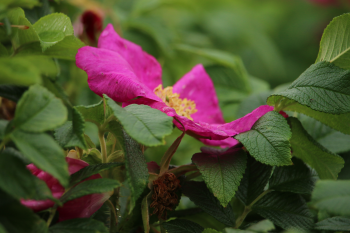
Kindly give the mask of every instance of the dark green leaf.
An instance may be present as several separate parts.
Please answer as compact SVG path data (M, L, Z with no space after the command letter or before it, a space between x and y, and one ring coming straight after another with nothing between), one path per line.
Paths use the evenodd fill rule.
M130 105L124 108L123 108L117 104L111 99L105 95L104 96L107 104L111 109L115 117L117 118L124 129L133 139L142 144L146 146L155 146L164 144L164 137L168 135L172 132L173 128L173 124L172 122L173 118L168 116L164 113L158 110L145 105Z
M80 183L74 187L72 188L61 197L60 200L63 203L84 196L96 193L104 193L112 191L115 188L119 187L121 184L116 180L104 178L100 179L94 179L85 181Z
M14 156L11 152L13 150L4 150L0 155L0 188L19 200L20 198L27 199L43 200L48 199L54 200L51 193L50 189L47 187L46 183L35 176L28 170L23 162L18 158Z
M250 226L244 230L230 228L226 228L224 229L224 233L263 233L267 232L266 233L275 229L275 227L273 223L269 220L266 219L259 222Z
M0 67L1 71L0 78L0 84L22 85L27 86L41 82L41 75L51 76L55 76L57 73L57 69L54 62L50 59L46 57L42 56L25 56L21 57L17 56L12 58L4 57L0 57Z
M14 199L7 194L0 190L0 221L3 227L9 233L24 233L22 232L31 233L44 233L48 232L48 230L45 222L41 219L30 209L22 205L19 201Z
M350 69L349 63L350 55L350 38L347 36L350 32L350 14L344 14L334 18L324 31L321 41L320 46L319 53L316 62L324 61L328 61L333 63L338 66L345 69Z
M206 212L221 222L228 226L235 226L235 219L233 213L232 206L228 205L227 207L223 207L218 200L209 190L204 182L189 181L185 183L182 187L183 194L190 198L194 203Z
M278 167L275 168L269 182L269 189L277 191L292 192L302 194L311 194L317 179L317 174L312 170L307 167L304 163L299 160L293 159L294 164L290 166Z
M49 228L49 232L52 233L103 233L109 233L108 229L106 228L102 222L93 219L85 218L77 218L75 219L67 220L56 224Z
M81 148L83 149L87 149L87 144L85 140L84 135L85 122L81 114L73 107L72 110L72 121L68 121L63 125L55 130L55 137L59 144L63 147L72 147L76 146Z
M344 165L344 160L339 156L329 151L323 147L312 138L305 130L302 126L298 119L290 117L288 121L291 126L292 130L292 139L290 140L292 147L293 155L298 158L302 160L316 170L318 174L321 179L336 179L340 171Z
M100 126L104 123L105 119L105 115L104 110L103 101L102 101L97 104L92 105L88 106L77 106L76 108L82 115L85 120L85 121L89 121L94 123L98 126Z
M320 62L311 66L292 83L286 90L275 95L270 96L266 102L270 105L275 105L280 110L288 110L287 106L297 102L316 111L333 114L344 114L350 112L350 71L338 67L328 62Z
M168 233L202 233L204 230L204 228L198 224L188 220L182 219L178 219L170 221L169 221L162 224L162 226L166 229Z
M90 165L81 169L77 172L71 175L69 185L72 186L87 178L91 176L110 169L115 167L123 165L125 163L104 163L106 164L102 164Z
M4 120L0 120L0 138L2 141L5 135L6 129L9 122L10 121Z
M285 229L290 228L296 228L305 230L313 228L314 223L313 218L314 218L307 206L305 201L300 195L291 193L280 192L274 191L276 192L269 193L262 197L257 203L253 205L252 209L260 215L270 220L275 224Z
M246 162L247 158L245 152L239 148L237 149L230 149L226 151L209 148L202 148L202 153L198 153L192 156L192 160L196 165L202 175L204 180L211 191L225 208L235 194L237 190L246 168Z
M248 156L247 165L244 175L237 192L236 196L241 202L247 206L253 202L263 191L271 175L272 167L263 164L257 161L250 156Z
M74 34L73 27L69 17L61 13L55 13L48 15L41 18L33 25L33 27L39 37L42 49L43 52L48 48L62 40L67 36Z
M16 145L23 155L31 161L39 168L49 173L53 176L58 179L60 183L64 186L68 186L68 180L69 176L67 163L66 163L63 151L55 141L48 135L43 133L39 134L35 134L23 132L19 130L15 130L10 136L12 140Z
M131 197L131 206L134 207L136 202L147 187L149 174L148 175L148 170L145 158L140 148L140 145L124 132L125 144L125 164L127 172L127 180L129 184L131 190L133 194Z
M291 159L290 145L289 141L292 135L290 128L285 118L280 114L274 111L272 111L267 113L263 116L253 125L251 130L237 135L235 138L242 143L253 157L257 160L265 164L275 166L290 165L292 164Z
M62 124L67 120L67 109L63 104L61 100L57 99L53 94L46 89L38 85L35 85L30 87L28 91L24 93L17 106L15 116L13 120L14 126L25 131L32 132L42 132L53 129Z
M315 188L312 194L311 202L310 204L316 208L322 211L323 210L328 212L334 215L345 216L350 217L350 180L340 180L336 181L326 180L319 180L316 184Z
M318 230L338 231L350 231L350 220L349 218L341 217L331 217L333 218L328 218L315 224L315 229Z
M23 86L11 85L0 85L0 96L6 98L15 102L18 102L19 98L20 99L24 92L28 90L28 87Z
M204 229L205 230L201 233L220 233L220 232L213 229L208 228Z

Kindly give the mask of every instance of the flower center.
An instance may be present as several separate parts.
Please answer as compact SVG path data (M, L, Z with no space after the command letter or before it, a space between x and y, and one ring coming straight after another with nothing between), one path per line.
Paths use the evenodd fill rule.
M174 109L178 115L183 116L191 120L193 120L191 116L193 114L197 112L196 106L195 102L186 98L183 99L179 98L180 95L176 93L173 93L173 87L166 87L164 90L161 83L160 85L155 88L154 91L155 94L162 99L163 102L168 106Z

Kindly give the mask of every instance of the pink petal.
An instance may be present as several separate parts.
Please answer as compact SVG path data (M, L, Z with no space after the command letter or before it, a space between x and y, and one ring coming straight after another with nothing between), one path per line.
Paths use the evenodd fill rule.
M59 221L63 221L75 218L88 218L94 213L102 206L104 202L108 200L111 195L109 194L111 193L102 193L100 194L93 194L85 196L66 202L63 206L58 208L59 216Z
M139 97L145 97L156 100L160 100L146 84L142 82L136 74L135 74L133 69L121 55L115 52L108 50L86 46L79 49L76 58L76 65L87 72L88 78L88 82L90 89L99 95L106 94L115 101L120 102L124 102Z
M221 124L225 123L223 116L218 104L218 99L214 87L213 83L209 76L204 69L203 65L200 64L195 66L192 70L183 76L173 87L173 92L180 94L180 98L184 99L185 98L193 100L196 104L197 113L191 115L194 121L199 122L205 122L211 124Z
M220 146L222 148L232 147L238 145L239 143L240 142L231 137L228 137L228 138L221 140L215 140L205 139L201 139L199 140L205 144L205 145L216 146Z
M110 23L104 30L100 36L98 43L98 47L116 52L124 58L128 63L132 67L133 71L140 82L146 85L149 89L153 90L160 84L162 84L162 78L161 80L162 71L160 65L155 58L143 51L141 47L135 44L120 37L115 31L112 25Z

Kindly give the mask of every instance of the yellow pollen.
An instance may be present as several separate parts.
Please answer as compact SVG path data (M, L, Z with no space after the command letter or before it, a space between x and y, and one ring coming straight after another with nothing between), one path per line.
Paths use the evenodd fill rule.
M176 113L181 116L187 117L188 119L193 120L191 116L193 114L197 112L196 106L195 102L186 98L183 99L179 98L180 95L176 93L173 93L173 87L166 87L164 90L161 83L160 85L155 88L154 91L155 94L162 99L163 102L168 106L175 109Z

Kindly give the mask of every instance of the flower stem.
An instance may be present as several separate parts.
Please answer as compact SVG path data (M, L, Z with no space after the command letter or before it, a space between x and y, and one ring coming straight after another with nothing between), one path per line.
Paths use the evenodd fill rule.
M245 206L245 208L241 216L236 220L236 224L234 228L237 229L240 227L247 215L251 212L252 208L252 206L264 196L268 193L274 190L267 190L263 192L250 204L251 205Z
M47 221L47 226L49 227L55 215L57 208L57 207L58 206L54 205L50 212L50 215Z
M104 136L104 132L103 131L99 131L98 135L101 149L102 159L102 163L107 163L107 153L106 144Z

